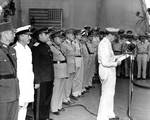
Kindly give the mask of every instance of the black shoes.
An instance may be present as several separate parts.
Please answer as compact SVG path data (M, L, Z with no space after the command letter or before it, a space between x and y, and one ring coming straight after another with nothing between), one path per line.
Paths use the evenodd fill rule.
M146 78L137 78L137 80L146 80Z
M63 102L64 105L71 105L71 102L67 101L69 102Z
M85 87L86 90L89 90L91 88L89 87Z
M71 95L70 98L76 101L78 101L78 98L74 96Z
M141 78L137 78L137 80L141 80Z
M119 120L119 117L117 116L114 118L109 118L109 120Z
M33 120L33 117L28 115L27 115L25 120Z
M62 108L57 110L60 111L58 112L65 111L65 108Z
M48 118L45 120L54 120L52 118Z
M51 112L55 115L57 115L61 114L57 111L58 112Z

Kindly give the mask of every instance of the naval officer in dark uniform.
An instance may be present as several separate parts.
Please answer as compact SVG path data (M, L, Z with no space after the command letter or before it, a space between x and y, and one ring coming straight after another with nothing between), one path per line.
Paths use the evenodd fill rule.
M18 114L18 105L19 89L19 85L18 80L16 76L16 53L14 49L8 45L14 40L14 34L12 30L11 29L11 24L9 23L6 24L2 24L0 27L0 120L17 120Z
M54 73L53 58L53 54L48 44L47 43L49 40L49 32L47 28L42 28L36 31L35 32L33 36L37 39L38 42L34 44L32 48L33 62L33 68L35 80L35 87L36 91L35 96L35 114L36 120L51 120L53 119L49 119L50 106L52 94L53 89Z

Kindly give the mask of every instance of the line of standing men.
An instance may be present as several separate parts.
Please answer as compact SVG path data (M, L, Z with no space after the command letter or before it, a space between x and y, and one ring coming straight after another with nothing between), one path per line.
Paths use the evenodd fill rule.
M30 26L21 27L14 31L10 23L5 25L5 27L2 27L1 34L1 44L0 48L1 52L1 57L0 88L1 89L0 96L0 120L25 120L27 112L27 107L30 102L34 102L34 116L36 120L52 120L49 115L50 111L56 115L63 110L62 104L71 104L72 100L77 100L81 95L83 93L92 86L92 78L94 74L95 69L94 62L96 50L99 40L97 35L92 36L90 40L86 31L76 30L72 29L68 29L64 32L60 31L54 31L51 29L43 28L36 30L31 35ZM36 41L30 47L28 45L31 39Z
M149 38L147 36L143 35L138 36L134 37L132 31L130 31L130 30L125 33L129 36L127 38L123 37L120 34L118 37L113 43L112 46L113 46L113 50L115 55L121 55L122 53L126 53L128 49L127 47L128 47L126 43L127 42L129 41L130 42L136 46L134 50L135 62L134 60L135 64L134 74L138 81L139 80L145 80L148 76L149 78L149 70L150 70L148 66L150 53L150 49ZM121 77L123 74L125 78L129 77L129 59L127 59L122 63L125 63L119 66L117 66L117 77ZM122 30L122 34L124 34L125 30L124 33Z
M37 91L35 101L35 106L38 106L35 112L36 114L40 115L40 111L45 113L51 111L53 114L58 115L61 113L59 112L64 110L62 106L63 104L68 105L75 101L90 87L92 87L92 78L94 75L95 68L94 63L95 65L94 59L95 61L96 47L98 47L94 45L93 44L93 40L95 38L96 45L98 45L99 40L97 36L97 35L91 37L92 39L89 39L86 31L76 30L71 28L64 31L62 30L58 30L56 31L52 29L54 28L41 28L41 29L34 32L34 38L36 37L37 41L35 42L31 48L31 49L33 53L33 66L35 74L35 81L40 79L42 72L45 77L46 70L50 76L54 76L51 85L46 84L44 85L48 85L42 88L46 90L43 94L40 87L42 82L38 81L39 82L34 85L37 85ZM47 106L51 107L46 110L41 109L40 101L43 101L46 106ZM51 59L52 60L46 59L50 61L43 61L47 55L47 54L51 53ZM52 95L46 100L46 97L45 100L43 95L47 93ZM40 40L43 35L45 36L45 40L43 41ZM48 66L51 62L53 67L49 67L48 68ZM40 116L34 115L36 116L41 120ZM51 89L45 89L49 86ZM44 102L49 100L51 100L48 102ZM41 48L42 44L44 46ZM50 72L49 68L52 70ZM35 67L38 66L38 68ZM39 98L36 97L38 96Z

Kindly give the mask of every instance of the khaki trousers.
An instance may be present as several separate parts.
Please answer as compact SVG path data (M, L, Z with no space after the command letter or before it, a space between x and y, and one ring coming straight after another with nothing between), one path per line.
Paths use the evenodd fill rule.
M55 78L54 80L54 84L52 97L51 104L51 111L53 112L57 112L59 108L60 110L62 108L62 104L64 96L65 84L66 78Z

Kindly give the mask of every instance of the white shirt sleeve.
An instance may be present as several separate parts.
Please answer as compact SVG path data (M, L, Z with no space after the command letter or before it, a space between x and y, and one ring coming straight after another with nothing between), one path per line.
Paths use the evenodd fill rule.
M3 10L2 6L0 6L0 16Z
M109 43L108 45L108 42L104 42L100 44L99 43L98 52L98 57L99 63L103 65L105 67L116 67L117 66L117 62L115 60L114 54L111 53L113 52L111 47Z

